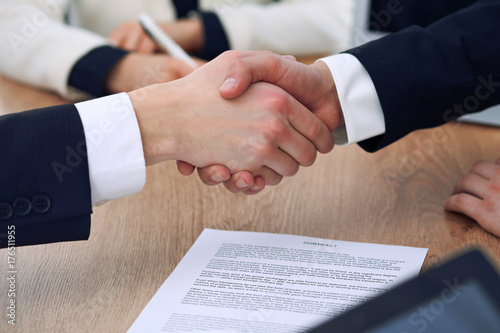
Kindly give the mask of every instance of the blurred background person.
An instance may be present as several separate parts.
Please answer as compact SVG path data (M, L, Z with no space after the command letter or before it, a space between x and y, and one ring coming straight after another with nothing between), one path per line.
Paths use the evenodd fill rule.
M90 96L96 97L123 91L128 91L155 83L178 79L191 72L192 68L180 60L158 53L155 45L142 30L137 22L138 15L142 12L149 13L184 49L200 58L208 60L228 49L266 50L299 56L336 53L349 45L354 4L352 0L273 1L269 0L203 0L197 1L177 0L110 0L106 1L84 0L3 0L0 5L0 44L4 46L0 55L0 73L13 79L57 92L66 99L81 99Z

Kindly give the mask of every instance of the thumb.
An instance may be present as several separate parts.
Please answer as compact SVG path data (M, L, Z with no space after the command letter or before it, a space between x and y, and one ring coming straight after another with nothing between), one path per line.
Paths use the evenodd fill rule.
M292 64L297 62L293 56L282 56L266 52L255 55L235 60L228 67L225 79L219 91L221 96L226 99L230 99L235 98L244 93L251 83L262 81L274 84L282 83L283 79L288 72Z

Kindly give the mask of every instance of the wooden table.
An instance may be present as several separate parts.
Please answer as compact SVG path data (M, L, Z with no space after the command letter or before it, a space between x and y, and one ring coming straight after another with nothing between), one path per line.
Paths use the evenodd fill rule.
M18 269L17 324L15 328L7 324L6 314L7 298L7 250L0 250L0 302L2 311L0 332L76 332L123 332L128 329L204 228L282 233L350 241L403 245L429 248L425 269L465 248L480 245L500 264L500 239L488 233L467 217L444 211L443 205L456 183L477 160L494 160L500 156L500 129L451 122L440 128L416 132L385 149L373 154L366 153L356 145L335 148L332 153L320 156L312 167L302 169L295 177L283 181L279 186L266 188L260 195L252 196L230 194L222 186L206 188L196 176L184 177L177 173L174 161L148 168L146 188L138 194L111 202L94 210L91 235L88 241L62 243L18 248L16 256ZM1 78L0 85L0 109L4 113L64 102L56 96Z

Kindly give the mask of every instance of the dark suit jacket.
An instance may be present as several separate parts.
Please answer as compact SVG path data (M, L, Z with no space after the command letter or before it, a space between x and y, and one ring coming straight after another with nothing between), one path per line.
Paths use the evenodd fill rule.
M358 59L367 70L374 83L385 116L386 134L359 143L363 148L369 151L378 150L395 141L414 130L436 126L456 118L465 113L479 111L487 107L500 103L500 0L481 0L424 28L413 26L402 31L347 51Z
M63 241L88 239L90 230L90 215L92 211L88 164L86 154L85 138L81 121L75 106L71 104L1 116L0 119L0 247L28 245Z

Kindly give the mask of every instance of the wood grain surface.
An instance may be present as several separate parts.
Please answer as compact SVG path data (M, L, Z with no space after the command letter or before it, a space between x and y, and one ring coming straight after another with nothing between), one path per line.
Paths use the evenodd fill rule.
M18 272L17 289L17 326L7 325L7 251L0 250L0 284L1 332L124 332L128 329L204 228L293 234L339 240L423 247L430 248L423 270L471 246L479 246L491 256L496 264L500 264L500 239L488 233L467 217L444 211L443 205L456 183L477 160L494 160L500 157L500 129L457 123L451 123L441 127L417 132L374 154L366 153L356 145L335 148L332 153L319 156L312 167L301 169L295 177L286 179L277 187L269 187L255 197L228 193L222 186L208 188L195 176L186 177L178 174L174 161L147 168L147 185L141 193L114 201L94 209L90 240L18 248L16 255ZM0 113L7 113L65 102L56 96L1 78L0 83Z

